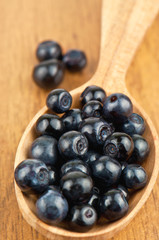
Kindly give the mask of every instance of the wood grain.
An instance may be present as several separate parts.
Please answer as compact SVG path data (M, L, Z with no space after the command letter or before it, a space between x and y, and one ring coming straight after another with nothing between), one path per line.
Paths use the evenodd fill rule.
M37 1L11 0L8 4L5 0L1 0L0 5L1 12L0 17L1 22L0 29L0 34L1 38L0 45L0 81L1 85L0 92L1 99L0 103L1 115L0 128L1 126L0 137L1 149L0 188L1 192L0 199L0 239L5 240L44 240L44 238L30 227L21 216L16 202L13 184L13 166L16 149L21 136L26 126L38 110L44 105L47 92L40 89L32 82L31 77L32 68L36 61L34 53L37 43L44 39L54 39L62 43L64 50L75 47L84 49L88 57L88 66L82 73L73 75L66 73L65 80L61 86L69 90L74 88L85 82L92 76L96 69L98 60L100 36L100 16L101 2L98 0L78 0L78 2L73 0L53 0ZM159 132L159 122L158 124L159 110L158 94L159 86L158 78L159 72L159 53L158 55L159 30L158 26L159 20L159 15L148 32L135 58L127 76L127 85L129 90L134 97L147 112L153 121ZM158 224L159 210L158 202L159 200L159 179L149 199L137 216L127 227L113 238L113 240L144 240L146 239L159 240L159 228Z

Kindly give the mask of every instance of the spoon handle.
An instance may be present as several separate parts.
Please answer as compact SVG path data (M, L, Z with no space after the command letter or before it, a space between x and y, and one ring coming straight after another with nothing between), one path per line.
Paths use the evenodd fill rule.
M122 91L126 90L125 81L125 76L128 68L132 60L137 48L142 40L145 33L148 28L151 24L155 17L159 9L159 0L125 0L103 0L102 5L101 32L101 43L99 64L95 75L93 78L94 83L98 81L98 85L101 85L105 90L113 92L114 91Z

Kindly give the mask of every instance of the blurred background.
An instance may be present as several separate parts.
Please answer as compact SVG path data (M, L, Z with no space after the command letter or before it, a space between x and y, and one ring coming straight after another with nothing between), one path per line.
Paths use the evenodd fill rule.
M1 0L0 3L0 76L0 108L1 112L0 131L0 144L1 148L0 163L0 240L42 240L46 239L32 229L24 220L18 208L15 196L13 184L13 171L14 159L19 140L28 123L42 106L44 106L46 97L49 91L44 90L38 87L32 80L32 72L34 65L38 63L35 54L36 47L42 40L55 40L61 44L64 54L68 49L75 48L82 50L86 53L88 64L81 72L73 74L66 71L64 81L58 86L68 90L72 90L90 79L96 70L99 56L100 36L101 0L57 0L9 0L11 1ZM130 67L126 78L126 82L128 89L132 95L150 116L158 132L159 132L159 101L158 99L159 89L159 14L148 31ZM132 222L123 230L114 237L113 240L139 240L159 240L159 234L158 219L159 217L159 178L147 202Z

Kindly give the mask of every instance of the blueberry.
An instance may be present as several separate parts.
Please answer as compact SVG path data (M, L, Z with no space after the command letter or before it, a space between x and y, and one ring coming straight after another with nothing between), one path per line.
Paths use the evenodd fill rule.
M93 187L93 182L91 178L91 177L84 173L79 171L75 171L73 172L69 172L64 175L61 179L61 188L64 195L66 197L68 201L77 204L85 202L90 198L92 189Z
M94 208L97 212L98 215L99 211L99 208L100 196L97 192L93 192L93 193L88 202L86 203L88 204Z
M135 133L132 137L134 144L134 149L131 156L128 161L131 163L135 163L138 162L140 164L146 159L149 153L149 145L145 138L144 138L141 136L136 134Z
M84 119L81 124L80 123L79 129L87 138L91 146L93 146L93 148L98 148L98 145L100 145L102 146L108 137L110 135L114 132L114 128L113 125L105 121L104 119L100 118L101 119L97 118L91 117L90 118Z
M121 166L118 161L109 157L110 156L103 156L98 160L94 162L93 162L91 166L93 179L95 183L100 189L104 187L105 188L113 186L113 185L118 183L121 173Z
M36 132L40 135L50 135L56 138L59 138L62 134L64 130L64 126L63 123L59 117L59 116L51 114L45 114L40 117L39 118L36 123Z
M79 158L83 157L86 153L88 149L88 143L87 139L84 135L79 132L75 131L70 131L68 132L63 134L60 138L58 144L59 151L60 153L66 160L71 159Z
M114 221L119 219L123 217L128 211L129 206L128 205L127 201L124 196L124 195L121 191L116 189L113 189L109 191L102 196L100 202L100 209L101 213L106 219L110 221Z
M128 164L128 162L122 161L120 161L120 164L123 171L124 169Z
M86 56L84 52L79 50L69 50L63 57L63 61L66 66L66 68L70 71L74 71L72 72L78 71L82 69L86 66L87 61Z
M70 110L69 110L63 115L61 119L63 122L65 127L65 131L78 130L78 127L79 125L82 121L81 110L79 109L72 109Z
M82 232L89 231L87 230L91 229L96 222L97 220L97 214L94 208L91 206L87 204L86 205L76 206L73 207L70 212L70 223L72 227L75 231Z
M130 135L131 137L133 134L137 134L142 135L144 133L145 127L145 123L142 117L139 115L135 113L132 113L127 119L120 127L121 128L119 128L121 132L124 132Z
M56 113L63 113L70 109L72 102L72 95L71 97L70 93L63 89L56 89L52 91L51 91L48 96L46 102L47 107Z
M104 90L105 89L103 89L100 87L93 85L90 86L88 86L82 93L80 97L80 102L81 100L82 105L84 105L90 101L93 100L97 100L101 102L102 104L106 98L106 94Z
M131 100L125 95L121 93L116 93L112 94L108 97L106 99L103 104L103 116L107 119L114 122L118 122L117 123L125 121L132 113L133 107Z
M31 193L41 193L45 191L49 185L49 171L44 162L41 161L36 159L26 159L17 166L15 170L15 179L17 184L21 190L21 191Z
M49 174L49 185L57 185L59 181L59 178L57 169L56 169L53 167L48 166Z
M45 192L43 193L37 201L36 204L36 208L37 216L43 221L50 224L55 224L61 222L67 216L68 210L68 205L67 201L59 191L55 189L51 188L50 188Z
M39 61L42 61L50 59L61 59L62 57L62 50L60 46L57 42L53 41L45 41L41 42L38 46L36 51L36 55Z
M47 89L53 88L60 84L62 82L64 75L64 66L62 62L61 62L57 60L53 59L52 60L48 60L40 63L34 67L33 74L33 78L36 84L41 87Z
M29 156L32 158L38 159L42 161L47 165L52 166L56 164L58 160L59 156L58 152L57 141L56 139L50 136L41 136L37 138L36 138L32 144L31 147Z
M82 160L90 166L91 166L93 162L99 159L102 155L96 151L92 150L89 150L84 156Z
M106 142L105 142L103 150L105 155L109 155L109 156L118 160L119 161L126 161L131 155L134 148L134 144L132 138L128 135L124 133L116 132L111 135L111 136L107 138Z
M146 185L147 181L147 174L144 168L137 164L129 164L123 171L121 177L124 186L125 186L130 189L140 189L144 187Z
M89 175L90 173L90 169L87 164L82 161L78 159L74 159L70 161L65 163L61 168L61 176L65 175L68 172L76 171L80 171Z
M93 190L93 194L94 193L100 194L100 189L98 187L94 186L92 192Z
M102 112L103 108L102 103L96 100L92 100L90 101L83 106L82 111L82 117L83 119L91 117L95 117L100 118L102 116Z
M124 195L127 201L129 200L130 196L129 192L127 188L120 184L117 186L117 189L121 191Z

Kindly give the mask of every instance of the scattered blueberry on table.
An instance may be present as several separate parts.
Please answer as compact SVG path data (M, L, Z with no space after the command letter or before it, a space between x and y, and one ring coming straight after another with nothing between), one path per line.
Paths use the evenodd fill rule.
M81 109L75 108L71 109L72 101L72 96L65 89L56 89L50 92L47 98L46 103L49 112L39 117L35 125L36 137L28 150L28 154L27 159L18 164L15 170L15 180L21 191L27 194L34 194L37 199L35 205L37 217L48 224L55 225L64 220L66 228L73 231L84 232L89 231L101 218L107 222L115 221L125 216L129 210L129 200L131 200L131 195L143 188L146 185L148 178L146 171L141 165L146 159L150 150L149 143L142 135L145 129L145 123L143 118L138 114L133 112L133 105L130 99L126 95L119 93L115 93L108 96L102 88L95 86L89 86L82 92L80 97ZM61 52L58 46L53 42L45 42L38 50L37 55L39 59L47 59L57 54L61 58ZM55 52L50 52L49 46L53 48Z
M46 40L48 41L44 41L39 44L36 50L36 56L40 63L35 66L33 70L33 79L38 86L45 89L51 89L56 87L63 81L65 70L66 69L71 72L78 72L82 70L86 65L87 63L87 59L85 53L82 51L77 49L73 49L68 51L64 54L63 55L62 49L59 43L56 42L51 40Z

